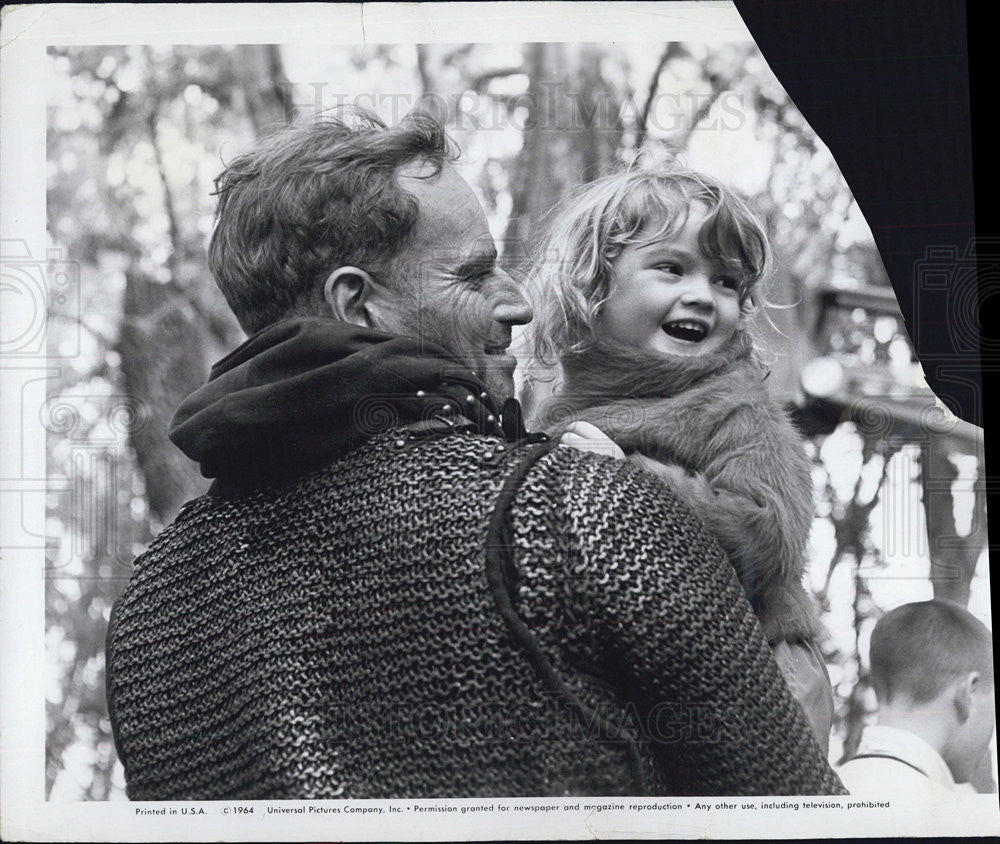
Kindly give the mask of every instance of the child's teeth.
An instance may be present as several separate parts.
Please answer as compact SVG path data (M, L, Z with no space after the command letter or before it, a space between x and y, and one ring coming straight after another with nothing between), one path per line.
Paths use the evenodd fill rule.
M673 336L678 336L679 339L691 341L700 340L704 338L708 333L707 327L700 323L695 321L685 321L673 321L664 325L664 329Z

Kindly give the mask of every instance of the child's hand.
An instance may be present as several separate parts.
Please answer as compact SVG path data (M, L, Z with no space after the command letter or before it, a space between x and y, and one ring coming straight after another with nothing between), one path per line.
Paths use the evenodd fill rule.
M617 460L625 460L626 456L620 447L616 444L602 431L592 424L583 421L573 422L559 440L560 446L566 446L605 455Z
M684 491L694 484L698 484L702 479L698 475L690 473L677 463L664 463L636 452L628 458L631 462L644 470L655 475L676 491Z

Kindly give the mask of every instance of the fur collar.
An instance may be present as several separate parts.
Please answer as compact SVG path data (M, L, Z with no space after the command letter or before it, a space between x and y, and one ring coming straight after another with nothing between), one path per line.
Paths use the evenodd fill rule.
M658 356L601 342L564 360L564 384L539 408L536 423L556 438L574 421L586 421L598 427L628 454L640 454L669 465L661 478L697 513L725 548L770 642L813 637L819 629L814 608L802 585L805 543L812 517L811 471L797 435L762 383L767 374L753 358L750 336L741 331L718 353L702 357Z
M752 341L747 331L739 330L722 350L706 356L656 355L602 339L596 339L584 349L567 355L562 360L562 382L552 396L539 406L535 421L538 427L554 435L562 433L570 422L581 419L595 423L627 451L639 449L653 456L661 450L641 448L638 440L643 439L654 447L656 438L650 428L657 424L655 411L658 400L675 398L697 386L705 386L728 374L736 374L742 382L757 366L752 357ZM707 405L703 411L713 414L717 409ZM719 392L717 397L724 401L726 392Z
M727 345L717 352L707 355L687 356L662 353L654 355L633 347L628 347L599 338L583 350L569 355L562 360L565 379L565 389L586 399L659 398L672 396L685 391L705 378L724 371L736 362L750 360L753 348L751 338L744 329L736 332Z

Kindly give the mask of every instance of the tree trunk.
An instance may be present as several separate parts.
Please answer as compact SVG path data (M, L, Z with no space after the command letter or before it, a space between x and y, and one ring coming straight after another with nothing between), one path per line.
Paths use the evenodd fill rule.
M591 44L579 45L545 43L525 45L523 66L529 80L525 126L522 147L511 167L510 187L512 206L502 248L502 263L507 270L523 271L531 264L546 260L547 256L537 254L543 237L546 218L566 192L607 172L617 159L623 132L621 122L622 94L611 87L601 75L601 48ZM536 381L530 377L531 362L524 359L519 367L520 395L525 412L529 415L551 385L547 380Z
M845 734L843 752L837 764L842 764L854 756L860 743L865 724L865 719L868 713L865 704L865 694L869 686L868 674L863 669L860 658L858 658L858 677L847 700L847 710L844 718ZM855 654L860 654L860 641L861 631L866 618L864 606L871 598L865 579L860 572L861 558L855 557L855 564L853 614L853 622L855 649Z
M964 607L968 605L971 583L980 556L985 545L985 512L982 506L982 472L977 482L976 504L971 532L966 537L959 536L956 527L952 484L959 474L949 458L954 445L948 436L932 435L921 449L921 469L920 474L926 518L931 566L931 582L935 598L949 600Z
M167 433L170 420L182 399L205 381L209 366L205 358L206 333L187 301L169 286L152 280L133 269L126 276L123 322L119 342L119 350L126 391L133 403L134 417L129 432L129 438L145 481L147 502L151 513L162 525L171 522L184 502L203 493L208 485L195 464L189 460L169 441Z
M956 525L952 484L959 474L948 456L955 451L955 443L946 435L932 436L921 450L921 469L920 474L927 525L931 566L931 582L935 598L951 601L964 607L968 605L972 582L978 561L987 542L983 463L981 454L979 472L975 482L975 501L970 532L966 537L959 536ZM972 784L979 793L993 793L997 791L990 760L986 757L970 779Z
M239 63L243 73L242 88L245 96L248 114L253 125L255 134L259 137L271 130L294 119L295 112L290 93L290 85L285 75L279 46L274 44L238 45Z
M227 332L212 323L213 315L205 309L198 296L189 296L181 270L188 258L188 238L183 233L156 128L159 103L155 103L147 121L164 192L165 209L169 218L170 252L167 263L172 278L166 285L156 282L134 267L127 272L123 319L119 347L126 390L133 401L135 416L130 431L130 441L145 482L149 511L162 525L171 522L184 502L203 493L208 485L196 467L167 438L168 425L180 401L203 383L208 373L210 350L218 350L219 335ZM237 48L248 115L258 136L294 117L278 45L242 45Z
M604 173L615 160L622 136L620 95L604 82L600 68L601 51L594 45L573 45L546 43L526 45L523 64L529 80L523 147L512 165L511 187L512 207L504 241L503 260L506 267L514 268L524 263L538 243L542 220L567 191Z

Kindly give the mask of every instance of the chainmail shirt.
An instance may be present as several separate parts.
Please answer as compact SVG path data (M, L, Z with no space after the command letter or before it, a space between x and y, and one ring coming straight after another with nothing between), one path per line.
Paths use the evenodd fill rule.
M652 794L783 794L844 793L778 672L727 559L702 526L662 483L627 464L561 447L538 457L515 488L504 524L507 548L488 547L490 521L503 484L520 469L525 449L473 431L414 437L401 428L380 434L304 478L236 495L207 495L189 503L137 561L131 583L116 605L108 643L109 703L131 799L382 798ZM488 572L499 551L504 558L502 608Z

